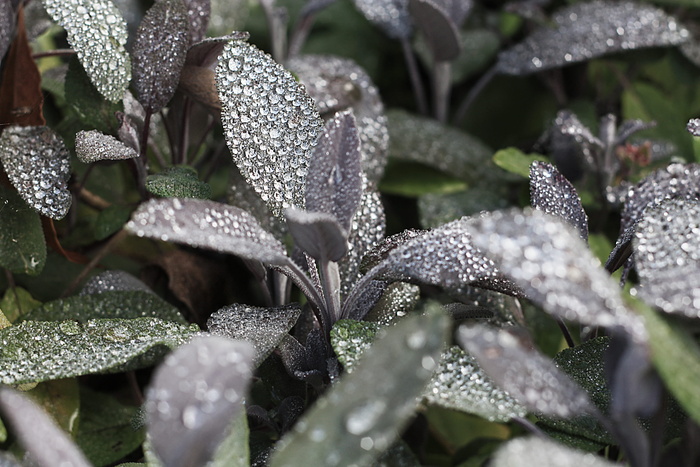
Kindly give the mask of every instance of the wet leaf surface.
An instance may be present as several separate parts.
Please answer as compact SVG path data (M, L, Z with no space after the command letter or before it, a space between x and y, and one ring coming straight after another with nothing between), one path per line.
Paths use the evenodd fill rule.
M420 30L425 37L434 58L437 62L454 60L460 54L460 40L458 27L453 20L450 13L440 1L430 0L409 0L409 10L417 28Z
M166 466L179 466L202 465L211 459L226 433L226 429L243 408L243 403L252 374L253 349L250 343L230 340L222 337L208 336L194 339L171 354L157 370L149 388L145 405L148 423L148 431L154 450Z
M0 265L13 273L22 273L34 275L39 274L45 265L47 252L41 222L38 214L27 205L15 191L4 186L0 186L0 224L2 228L0 232Z
M209 199L211 196L211 187L205 182L199 180L196 170L188 166L177 166L169 168L158 174L149 175L146 180L146 189L151 193L157 196L166 197Z
M348 249L347 240L347 233L333 215L319 212L310 212L290 208L284 211L288 228L294 240L296 246L313 258L322 262L332 261L336 262L346 255Z
M384 33L393 38L402 39L406 39L411 36L413 29L413 24L408 9L409 0L353 0L356 7L368 20L382 29Z
M92 82L100 93L109 101L116 102L122 99L131 79L131 65L129 56L125 48L128 35L125 21L116 6L110 0L43 0L44 6L53 19L65 29L68 34L68 41L75 51Z
M531 436L515 439L502 446L495 455L491 464L495 467L611 467L618 464L607 461L596 455L579 451L540 437Z
M81 131L76 134L75 148L76 154L81 161L85 163L89 163L104 160L117 160L132 159L138 157L138 153L133 149L110 135L106 135L96 130Z

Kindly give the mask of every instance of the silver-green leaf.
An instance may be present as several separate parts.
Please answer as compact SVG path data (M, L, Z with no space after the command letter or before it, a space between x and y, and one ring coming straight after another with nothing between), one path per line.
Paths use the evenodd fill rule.
M514 439L502 445L495 454L490 465L494 467L613 467L620 464L609 462L594 454L582 452L543 438L533 436Z
M79 131L76 135L75 146L76 154L81 161L87 163L95 162L103 160L119 160L132 159L138 157L138 153L133 149L110 135L106 135L96 130L90 130L88 131Z

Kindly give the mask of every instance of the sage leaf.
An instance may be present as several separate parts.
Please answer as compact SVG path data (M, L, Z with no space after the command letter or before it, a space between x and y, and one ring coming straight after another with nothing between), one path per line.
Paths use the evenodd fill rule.
M75 148L77 157L84 163L89 163L104 160L119 160L132 159L138 157L138 153L133 149L110 135L106 135L96 130L91 130L87 131L79 131L76 135Z
M13 185L26 203L41 214L54 219L62 219L67 213L71 204L71 197L67 184L70 174L70 156L63 142L57 134L47 127L31 127L11 126L4 129L0 138L0 160L7 175Z
M15 28L16 16L14 8L11 0L0 0L0 57L4 57L12 41Z
M362 173L360 163L360 141L354 116L350 110L335 115L333 119L328 121L315 148L311 159L306 184L306 208L311 211L333 215L342 228L347 232L351 229L353 218L362 198Z
M417 285L399 282L395 282L390 284L383 289L383 293L372 309L360 318L350 315L350 319L363 319L369 322L375 322L381 325L387 325L394 324L416 308L420 298L420 289Z
M16 192L10 188L0 186L0 224L2 228L0 232L0 266L14 273L23 273L33 275L39 274L45 265L47 252L41 221L38 214L28 206Z
M539 437L530 436L511 440L500 447L493 457L492 462L493 467L612 467L618 464L605 460L597 455L576 450L546 439Z
M183 3L186 8L189 27L187 29L189 32L190 43L195 43L201 41L205 36L211 13L211 0L183 0Z
M356 7L367 19L382 29L389 37L397 39L407 39L411 36L413 29L411 18L408 9L408 0L353 0Z
M222 107L222 121L226 140L234 161L245 178L267 204L275 216L282 217L282 209L293 206L304 208L305 185L309 161L314 146L322 128L322 121L312 100L291 74L269 56L250 44L234 39L223 49L216 72L217 87Z
M247 416L245 412L241 411L239 415L234 418L227 430L227 435L216 450L212 460L209 465L212 467L249 467L251 464L250 459L249 432Z
M530 168L533 163L537 161L542 161L546 160L546 157L538 154L526 154L514 147L509 147L498 151L494 154L493 159L494 163L499 167L509 172L514 173L526 178L530 177Z
M609 53L640 48L678 45L688 40L691 34L678 23L676 19L658 8L629 1L593 1L573 5L557 11L551 18L552 26L542 26L520 43L499 54L497 67L500 72L515 75L522 75L592 59Z
M532 206L546 213L558 216L576 228L584 241L588 240L588 219L577 193L572 184L551 164L536 161L530 165L530 196Z
M151 200L141 205L134 213L126 228L138 236L182 243L195 247L205 248L239 256L245 259L258 260L266 264L285 265L289 260L286 255L284 246L269 233L261 228L257 221L248 213L238 208L211 201L190 199L170 198L166 199Z
M132 319L96 319L80 323L76 321L27 321L0 330L0 340L3 344L0 355L0 383L5 384L17 384L65 378L87 374L119 372L151 365L161 357L163 347L176 347L189 340L195 331L191 327L155 318L136 318Z
M157 0L146 13L137 31L133 51L134 62L133 67L134 83L139 101L150 113L157 113L170 101L176 89L190 43L188 12L182 0Z
M126 23L114 3L108 0L43 0L44 7L54 20L66 30L69 43L76 52L88 76L99 92L109 101L117 102L122 99L131 79L131 63L125 47L128 35Z
M530 299L539 305L548 313L557 317L585 324L611 328L620 327L642 342L647 338L640 319L625 307L617 284L600 265L598 260L581 239L578 232L558 218L537 210L527 209L490 213L472 221L473 243L497 263L500 268L522 288Z
M143 282L127 272L119 270L107 270L89 279L83 286L79 295L96 294L113 291L141 291L153 293L151 289Z
M389 141L387 122L382 101L378 89L364 69L350 59L329 55L299 55L288 60L285 66L296 75L314 101L319 112L325 118L329 118L337 112L352 110L360 138L361 162L362 170L372 186L376 186L382 177L387 160Z
M461 326L458 332L458 342L474 357L486 374L490 376L497 385L506 391L517 401L533 412L565 418L583 414L596 414L597 410L583 390L563 372L557 369L552 361L534 349L525 345L512 333L505 329L496 329L481 325Z
M194 168L187 166L176 166L167 169L158 174L150 175L146 178L146 189L151 193L158 196L165 197L208 199L211 195L211 188L206 182L200 181Z
M657 307L666 312L679 314L694 318L700 317L700 291L695 280L700 269L700 200L669 199L647 208L636 228L634 243L634 253L635 263L640 283L639 294L648 303Z
M322 262L332 261L336 262L346 254L348 249L347 238L347 233L332 214L304 211L290 208L285 211L288 228L295 242L296 246L313 258Z
M461 50L460 38L457 24L452 19L449 12L439 0L409 0L409 9L411 16L417 27L425 37L429 47L430 47L434 60L438 62L451 61L457 58Z
M213 336L196 338L173 352L157 370L148 389L145 406L149 436L154 450L164 465L176 467L180 466L203 465L210 460L226 433L226 429L241 411L248 386L252 377L252 363L254 351L250 344Z
M492 211L506 208L511 204L504 192L500 194L499 190L488 189L484 187L480 187L449 194L427 194L418 198L418 206L420 223L423 228L433 229L463 217L475 215L483 211Z
M207 323L207 329L211 334L237 340L249 342L255 348L254 367L258 366L268 357L283 338L292 328L301 314L301 308L295 304L285 306L265 308L238 304L234 304L220 309L211 315Z
M117 319L156 318L181 324L188 323L177 309L150 291L136 290L123 291L114 290L97 293L74 296L47 302L25 314L20 318L25 321L35 320L40 321L51 321L74 320L84 323L89 320L104 318Z
M87 467L91 465L66 433L58 427L51 417L27 397L16 391L9 388L1 387L0 392L0 412L5 420L10 424L26 451L30 454L33 461L40 467L47 467L58 464L70 465L77 467Z
M345 376L324 394L286 436L281 441L280 447L274 452L270 466L308 466L308 453L313 452L318 462L324 465L342 465L352 463L365 466L390 447L417 406L418 397L435 369L444 343L448 319L440 312L434 309L425 315L408 318L395 326L387 329L386 334L371 346L370 358L363 358L357 365L352 373Z

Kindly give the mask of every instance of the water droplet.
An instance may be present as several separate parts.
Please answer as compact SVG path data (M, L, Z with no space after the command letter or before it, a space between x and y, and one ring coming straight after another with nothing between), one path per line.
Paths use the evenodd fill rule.
M367 433L374 427L376 423L383 415L387 407L385 402L381 400L371 400L354 408L347 416L345 420L345 427L349 433L356 435L361 435Z

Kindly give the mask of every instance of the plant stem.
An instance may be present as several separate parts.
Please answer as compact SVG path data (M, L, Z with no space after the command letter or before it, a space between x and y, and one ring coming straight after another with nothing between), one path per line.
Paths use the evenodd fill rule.
M286 53L287 13L286 8L276 6L274 0L261 0L261 4L263 8L270 32L272 47L272 55L274 60L280 63L284 62L286 57Z
M483 90L498 73L497 67L495 65L483 75L471 89L458 109L453 120L453 124L458 125L460 124L467 114L470 107L473 102Z
M406 62L418 110L421 114L426 115L428 114L428 107L424 88L417 63L410 44L407 39L400 39L405 61Z
M517 423L528 431L544 439L551 439L547 434L529 420L525 418L521 417L513 417L513 421Z
M556 318L556 321L566 341L568 346L571 348L575 347L575 343L571 334L563 320L559 318Z
M293 57L299 54L309 34L315 19L315 14L309 14L302 17L295 28L291 38L288 53L288 58Z
M433 101L435 118L442 123L446 123L449 111L449 102L451 83L451 70L452 66L451 62L443 61L434 63L433 76Z
M32 57L34 60L42 58L62 56L67 56L74 55L76 52L72 49L55 49L55 50L44 52L33 54Z
M187 154L189 143L189 131L192 103L188 96L184 97L181 126L180 132L181 132L178 151L177 152L177 160L176 164L187 164Z
M340 278L337 263L323 259L319 261L319 271L326 307L331 318L331 327L340 317Z

